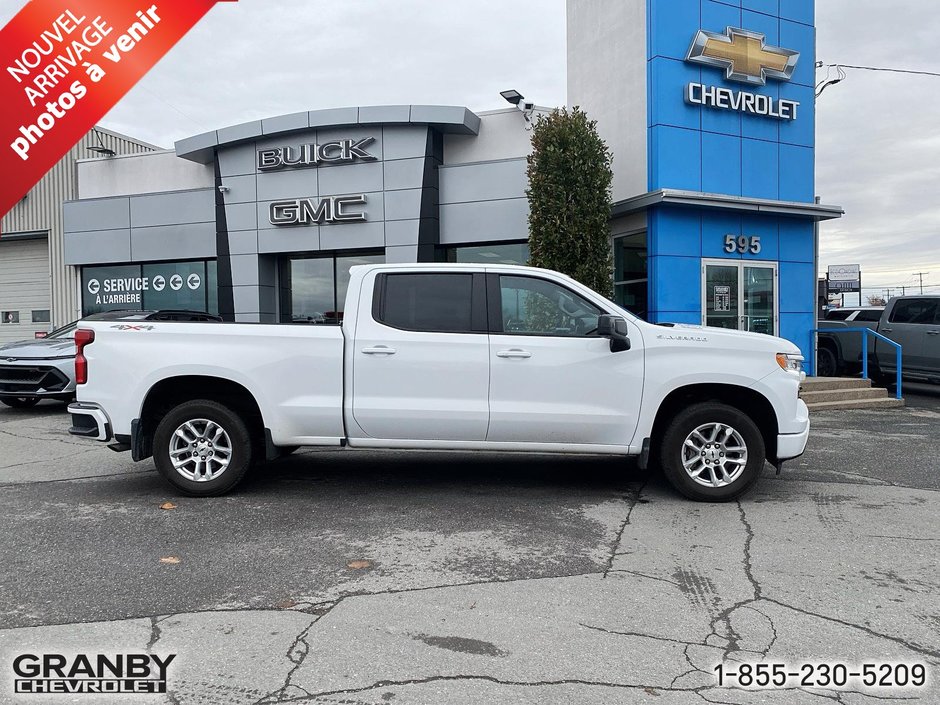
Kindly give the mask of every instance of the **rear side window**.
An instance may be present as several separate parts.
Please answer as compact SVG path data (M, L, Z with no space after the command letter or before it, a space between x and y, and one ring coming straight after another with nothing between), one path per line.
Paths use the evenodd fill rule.
M851 314L853 310L835 309L827 312L826 316L826 320L831 320L842 321L846 320Z
M893 323L933 324L935 319L938 303L937 299L909 299L898 301L891 313L890 320Z
M383 289L373 316L380 322L392 327L411 331L472 333L472 305L473 275L469 273L422 273L414 274L385 274L377 284Z
M854 320L868 322L876 322L880 320L882 314L882 310L861 310Z

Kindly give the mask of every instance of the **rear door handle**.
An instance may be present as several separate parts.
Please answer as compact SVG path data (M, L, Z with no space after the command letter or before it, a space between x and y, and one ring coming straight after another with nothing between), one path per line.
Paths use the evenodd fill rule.
M880 332L888 333L892 332L893 329L891 328L882 328Z
M396 353L396 350L390 347L383 345L379 345L372 347L367 347L362 349L362 354L375 355L392 355Z
M525 350L519 349L510 349L506 350L497 351L496 356L502 358L512 358L523 359L531 357L531 353Z
M926 332L929 335L940 335L940 330L931 330Z

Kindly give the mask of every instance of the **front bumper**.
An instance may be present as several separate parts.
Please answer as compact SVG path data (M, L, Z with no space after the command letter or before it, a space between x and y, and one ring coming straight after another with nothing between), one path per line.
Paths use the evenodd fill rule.
M810 429L810 423L808 409L802 399L798 399L797 409L797 413L798 420L802 421L803 429L796 433L779 434L777 437L777 459L782 460L791 459L799 456L803 454L808 441Z
M109 441L112 437L112 426L109 418L104 410L96 404L87 402L74 402L67 407L70 415L72 424L69 430L70 434L94 439L100 441Z
M38 359L36 360L19 360L0 363L0 395L5 397L69 399L74 397L75 385L72 376L73 360L46 360Z

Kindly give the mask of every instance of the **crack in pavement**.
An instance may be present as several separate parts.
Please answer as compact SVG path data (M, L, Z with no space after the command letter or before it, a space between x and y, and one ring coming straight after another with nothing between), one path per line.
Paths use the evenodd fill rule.
M54 442L68 445L79 446L88 448L87 442L78 441L74 441L69 438L62 439L58 438L40 437L36 437L10 431L0 428L0 434L6 435L23 440L27 440L47 442Z
M0 483L0 489L5 489L16 488L31 485L40 485L54 483L61 483L110 478L115 477L133 477L144 474L153 473L157 473L155 468L140 470L133 470L116 473L112 473L100 475L62 478L43 480L29 480L21 482L16 482ZM11 467L18 467L16 466L3 466L0 470ZM23 465L33 463L24 463ZM45 462L43 461L34 461L37 462Z
M286 653L286 657L293 665L286 675L283 685L277 690L266 694L259 699L254 705L269 705L276 703L288 702L297 698L286 698L287 693L293 688L304 694L297 697L310 697L311 695L308 691L292 682L294 676L301 667L309 654L310 648L307 637L314 625L332 610L331 608L320 615L316 616L295 638Z
M605 568L602 575L602 579L606 579L613 567L614 562L618 554L617 550L622 542L623 535L630 522L633 510L639 502L643 490L649 481L647 477L631 495L625 495L624 499L629 502L628 510L624 519L620 526L612 544Z
M351 598L391 595L455 588L499 584L507 584L523 582L597 576L602 575L601 571L517 578L493 579L447 584L425 586L413 588L391 589L371 592L363 591L347 593L333 599L316 602L299 602L289 608L265 607L239 607L194 609L171 613L130 615L111 619L96 619L72 622L47 622L26 626L0 627L0 632L22 629L41 629L46 627L79 625L84 624L111 624L138 619L152 619L156 617L161 621L169 617L184 617L190 615L210 613L273 612L277 613L294 612L321 616L345 600Z
M904 639L877 632L866 626L809 611L768 597L763 597L762 600L813 618L817 618L844 626L857 629L873 637L890 641L922 655L940 659L940 650L931 649Z
M607 629L602 627L582 623L578 622L579 626L589 629L613 635L617 635L643 638L688 646L709 646L703 642L698 642L688 641L635 632L627 632Z
M745 530L745 541L743 547L743 556L742 563L745 575L752 588L754 595L754 599L759 600L762 594L761 587L758 581L754 577L752 568L751 545L754 538L754 532L748 520L744 509L739 499L735 501L739 512L741 522Z
M657 695L661 692L684 693L695 694L708 703L731 705L740 704L710 699L706 696L719 687L712 685L701 686L694 688L677 688L670 686L630 683L617 683L569 678L553 680L523 681L508 680L486 675L474 674L455 674L453 675L438 675L400 680L388 679L380 680L361 687L328 690L312 693L306 691L303 695L272 701L259 701L255 705L271 702L278 703L293 703L312 702L321 698L330 698L336 696L353 695L383 688L403 687L443 682L482 681L505 686L530 688L574 685L644 691L648 695ZM891 698L871 696L864 692L851 690L820 693L796 687L778 688L775 692L803 692L810 695L841 701L843 695L855 694L878 699L902 701L916 699L904 697ZM737 687L724 687L719 690L752 694L755 690Z

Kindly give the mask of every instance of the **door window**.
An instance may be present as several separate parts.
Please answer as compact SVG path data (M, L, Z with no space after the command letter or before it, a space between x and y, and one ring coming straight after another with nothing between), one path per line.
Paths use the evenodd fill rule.
M377 286L382 287L381 301L376 319L391 327L412 331L465 333L472 332L472 302L473 274L460 274L422 273L418 274L388 274L379 279Z
M894 323L927 324L933 324L937 311L937 299L924 299L908 299L899 301L895 306L891 314L890 321Z
M756 266L744 266L743 276L744 280L744 313L746 318L744 330L772 335L774 334L774 273L771 268Z
M596 331L598 318L603 312L600 308L562 286L545 280L531 277L500 276L502 331L506 334L533 335L569 337L581 337L591 335Z

